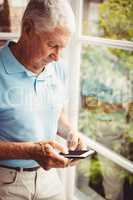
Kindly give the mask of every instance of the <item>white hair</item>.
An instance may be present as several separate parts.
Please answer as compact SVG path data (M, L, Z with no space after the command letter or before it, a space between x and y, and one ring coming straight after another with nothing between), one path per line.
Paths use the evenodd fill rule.
M37 32L46 31L51 31L58 26L60 26L66 28L71 33L73 33L75 29L75 21L73 12L71 7L67 0L30 0L27 6L22 19L22 29L25 21L31 19L33 22L35 27L35 31Z

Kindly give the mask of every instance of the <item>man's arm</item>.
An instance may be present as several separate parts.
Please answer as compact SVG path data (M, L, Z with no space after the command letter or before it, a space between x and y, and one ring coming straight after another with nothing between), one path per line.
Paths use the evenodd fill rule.
M19 159L34 160L38 162L38 164L46 170L50 169L51 168L61 168L65 167L69 165L69 160L58 154L57 151L65 152L65 150L63 146L56 142L52 141L42 142L44 141L33 143L35 142L2 142L1 140L0 145L0 160L6 160Z
M85 150L87 147L82 137L71 125L66 114L65 113L63 109L62 112L61 112L58 124L58 130L57 134L67 140L67 145L70 150L81 149L81 150Z
M58 129L57 134L65 139L67 139L69 134L71 134L71 132L75 132L76 133L73 129L69 121L67 116L64 111L63 109L62 112L61 112L58 124Z
M1 140L0 145L0 160L4 160L17 159L31 159L32 155L32 151L34 150L35 146L35 144L31 142L2 142Z

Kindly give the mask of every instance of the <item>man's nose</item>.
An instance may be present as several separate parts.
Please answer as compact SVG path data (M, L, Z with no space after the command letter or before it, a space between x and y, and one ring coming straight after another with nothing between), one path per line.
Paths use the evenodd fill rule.
M51 56L54 61L58 61L60 57L60 49L58 48L56 48L52 54L51 55Z

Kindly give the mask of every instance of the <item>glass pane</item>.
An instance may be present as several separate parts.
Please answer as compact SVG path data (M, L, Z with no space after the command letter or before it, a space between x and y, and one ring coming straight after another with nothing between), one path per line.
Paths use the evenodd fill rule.
M110 200L132 200L133 194L133 175L123 169L114 163L104 157L103 157L99 155L96 155L92 157L94 158L82 160L79 164L78 163L76 174L76 191L75 193L78 199L83 200L105 200L103 199Z
M124 50L110 48L98 46L93 46L89 45L87 46L83 46L82 53L81 74L80 83L81 93L80 91L81 103L79 117L79 127L80 131L118 153L133 161L133 72L132 68L133 64L133 52Z
M28 1L29 0L0 0L0 32L19 32L20 30L20 24L22 15Z
M133 42L133 1L131 0L117 0L119 1L113 0L84 0L83 9L83 34L88 35L94 36L103 37L114 39L121 39L132 40Z

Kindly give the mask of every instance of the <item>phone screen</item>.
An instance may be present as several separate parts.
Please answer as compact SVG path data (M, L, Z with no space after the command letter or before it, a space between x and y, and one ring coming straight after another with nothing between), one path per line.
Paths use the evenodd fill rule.
M74 159L83 159L96 153L93 149L88 149L90 150L79 150L75 151L77 150L73 151L69 151L69 153L68 154L60 153L62 155L67 158Z

